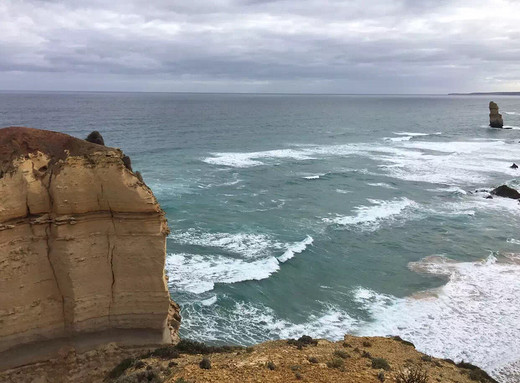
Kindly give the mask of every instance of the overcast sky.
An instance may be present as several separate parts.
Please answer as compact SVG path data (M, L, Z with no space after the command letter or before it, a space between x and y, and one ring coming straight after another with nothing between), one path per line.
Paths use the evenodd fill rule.
M136 91L370 93L444 93L456 91L520 91L520 1L493 0L487 1L401 0L69 0L0 0L0 90L103 90Z

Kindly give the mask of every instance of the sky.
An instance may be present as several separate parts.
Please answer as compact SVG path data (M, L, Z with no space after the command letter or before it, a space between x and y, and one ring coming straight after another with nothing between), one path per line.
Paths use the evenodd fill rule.
M486 91L520 91L520 1L512 0L453 0L167 0L0 0L0 90L73 90L96 91L336 93L436 93Z

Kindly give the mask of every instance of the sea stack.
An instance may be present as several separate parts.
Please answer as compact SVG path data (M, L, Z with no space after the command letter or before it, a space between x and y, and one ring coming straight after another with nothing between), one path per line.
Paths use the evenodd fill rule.
M499 108L497 104L495 102L491 101L489 104L490 113L489 115L490 119L490 123L489 126L495 128L503 128L503 121L502 116L499 112Z
M125 164L124 155L121 150L54 132L20 127L0 128L0 370L55 357L65 351L85 352L110 343L122 347L134 347L176 343L180 322L179 307L170 300L164 269L168 228L164 213L150 189Z

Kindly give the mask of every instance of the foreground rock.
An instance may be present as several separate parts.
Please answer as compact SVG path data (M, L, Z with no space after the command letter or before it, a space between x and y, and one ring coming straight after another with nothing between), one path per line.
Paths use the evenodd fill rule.
M88 142L59 133L26 128L0 128L0 370L51 358L85 352L110 343L131 347L146 345L170 344L176 340L180 317L178 306L170 302L164 271L166 237L168 230L166 219L151 190L126 167L120 150Z
M183 340L176 346L163 347L144 354L135 354L131 357L114 362L118 350L106 349L111 370L96 368L100 353L81 358L83 368L76 369L79 382L135 383L139 382L170 383L235 383L258 382L280 383L293 382L334 383L354 382L360 383L395 382L423 383L427 382L462 383L478 382L485 383L497 383L488 374L477 367L467 363L456 364L452 361L430 357L415 350L414 345L399 338L357 337L346 335L344 341L334 342L301 338L290 341L272 341L250 347L209 347L200 343ZM28 383L35 379L39 382L61 383L59 372L54 368L63 368L63 364L48 362L31 368L26 367L0 374L0 381ZM409 379L412 372L426 380ZM78 366L78 358L71 358L72 366ZM85 375L83 371L89 371L91 375Z
M516 190L506 185L501 185L491 191L491 194L496 195L502 197L514 199L520 199L520 193Z
M489 104L490 114L489 113L490 121L490 127L497 128L503 128L503 121L502 116L499 112L499 108L497 104L495 102L491 101Z
M416 351L413 345L399 339L375 337L371 338L347 336L340 342L332 342L321 340L310 343L279 341L272 341L242 350L230 349L211 350L187 348L178 352L162 352L149 356L125 361L110 372L108 381L116 383L145 381L162 382L233 383L256 382L282 383L291 382L336 383L353 382L360 383L399 382L398 377L408 377L411 371L423 376L428 380L399 380L404 383L441 382L445 383L496 382L484 372L476 367L466 363L456 364L451 361L434 358Z

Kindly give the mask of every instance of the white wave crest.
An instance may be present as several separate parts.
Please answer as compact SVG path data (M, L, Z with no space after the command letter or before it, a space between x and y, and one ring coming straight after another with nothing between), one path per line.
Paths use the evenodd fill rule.
M206 255L183 253L169 254L166 261L166 267L169 277L169 284L171 288L187 291L197 294L213 290L216 282L229 284L251 280L260 280L265 279L280 269L280 264L285 262L302 252L313 242L313 237L307 236L303 241L292 243L282 243L271 240L268 236L260 234L203 233L192 230L184 232L178 232L170 234L169 238L180 244L201 246L212 249L222 249L235 255L212 254ZM278 256L275 255L283 251L282 255Z
M304 176L303 178L309 180L314 180L319 179L327 174L328 173L322 173L324 174L312 175L308 176Z
M272 150L266 151L245 153L241 152L233 153L234 152L222 153L212 153L212 157L203 158L203 161L209 164L226 166L231 167L250 167L264 165L264 162L260 161L260 159L285 159L304 160L313 159L300 150L288 149L280 149L278 150Z
M215 283L233 283L251 280L259 280L268 278L270 275L279 270L279 262L275 257L271 257L250 261L230 258L218 255L202 255L182 253L176 254L168 254L166 262L166 268L169 278L168 284L170 288L179 289L197 294L213 290Z
M463 189L459 187L455 186L451 186L447 187L431 189L427 189L428 191L437 192L451 193L456 194L463 195L467 195L467 192Z
M412 209L418 205L415 202L404 197L399 199L395 199L390 201L367 199L373 205L367 206L364 205L354 208L356 214L351 216L341 216L333 218L327 218L323 219L324 222L346 226L360 227L364 230L371 231L377 230L383 221L395 218L401 214L407 209Z
M194 229L184 231L177 231L170 234L168 238L179 244L218 248L250 258L254 258L258 257L267 256L274 250L280 250L284 248L284 244L273 240L270 236L263 234L241 233L211 233L198 231Z
M307 247L308 246L312 244L314 240L311 236L307 236L303 241L294 243L294 244L289 246L289 247L282 255L278 257L278 260L283 263L292 258L296 255L295 254L303 252Z
M441 132L429 133L406 132L405 132L394 132L392 133L401 137L388 137L384 140L395 141L393 142L409 141L415 137L424 137L434 135L439 135L443 134Z
M376 187L380 187L388 189L396 189L395 187L387 183L381 182L377 183L367 183L367 185Z

